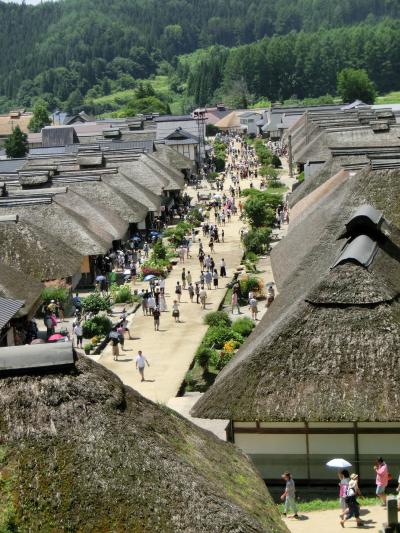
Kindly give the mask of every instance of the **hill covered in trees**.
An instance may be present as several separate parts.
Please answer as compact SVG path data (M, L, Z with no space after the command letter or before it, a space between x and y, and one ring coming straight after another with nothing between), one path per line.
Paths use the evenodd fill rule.
M65 0L36 6L0 3L0 19L2 23L0 38L0 107L13 103L30 107L37 96L44 97L52 108L59 106L73 109L116 90L133 89L136 85L135 80L148 78L156 74L167 74L175 91L186 95L193 103L205 103L219 89L223 93L231 82L236 68L241 67L233 80L237 86L245 82L250 93L275 99L289 95L318 95L331 90L338 67L356 60L351 66L362 66L372 57L375 63L370 69L383 65L384 74L383 89L397 87L392 75L398 76L398 62L394 65L392 59L386 59L386 53L398 56L398 27L394 21L400 17L400 4L393 0L257 0ZM192 53L203 48L202 60L190 66L178 56ZM371 51L384 45L379 54L372 54L365 50L367 28L372 28ZM314 79L320 61L323 73L319 80ZM386 25L392 26L385 42L384 35ZM250 66L244 66L251 56ZM208 52L210 46L219 47Z

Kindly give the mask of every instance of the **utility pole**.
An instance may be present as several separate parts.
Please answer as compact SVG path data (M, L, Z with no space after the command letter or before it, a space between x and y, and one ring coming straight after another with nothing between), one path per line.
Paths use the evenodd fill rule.
M288 136L288 158L289 172L289 176L292 180L293 178L293 169L292 150L292 136L290 133Z

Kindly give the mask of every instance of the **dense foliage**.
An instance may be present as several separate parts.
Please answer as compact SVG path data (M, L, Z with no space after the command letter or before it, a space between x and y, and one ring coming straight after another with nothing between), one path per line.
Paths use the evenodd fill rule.
M392 0L341 0L334 3L328 0L207 0L201 2L186 0L163 0L162 6L155 0L66 0L62 2L45 2L36 6L0 2L0 18L2 22L0 66L0 108L16 104L31 107L37 97L43 97L49 104L51 110L62 104L64 109L75 110L95 96L108 95L114 89L124 90L135 88L135 82L157 73L169 74L172 88L178 92L186 91L194 104L205 104L222 95L233 103L247 105L256 97L266 96L271 99L297 97L318 96L335 91L337 72L348 67L365 68L380 92L399 86L400 71L397 67L400 47L399 3ZM127 108L133 112L157 107L162 113L165 103L156 94L139 104L134 97ZM195 56L178 58L197 50Z
M20 158L24 157L28 152L28 146L27 135L21 131L20 127L16 126L12 133L6 138L4 145L7 157L12 158Z
M111 320L107 317L102 315L97 315L83 323L83 336L86 338L91 338L95 336L105 336L110 332L112 328L112 324Z

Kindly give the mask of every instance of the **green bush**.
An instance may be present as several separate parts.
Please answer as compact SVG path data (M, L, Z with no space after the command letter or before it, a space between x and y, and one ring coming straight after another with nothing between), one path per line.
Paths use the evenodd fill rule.
M239 334L243 337L245 337L249 336L255 326L254 323L251 319L247 317L243 317L238 319L233 322L232 326L232 330Z
M243 337L239 334L235 332L230 328L225 326L211 326L208 330L204 337L202 342L202 346L207 347L212 347L216 349L222 349L225 343L226 342L232 339L238 341L239 343L243 343Z
M83 327L83 336L86 338L91 338L95 336L106 336L110 332L112 328L112 324L111 320L107 317L102 315L98 315L84 322Z
M271 165L275 167L275 168L279 168L282 167L282 163L280 159L277 155L274 154L272 157Z
M212 349L208 347L201 345L199 345L201 346L197 349L195 357L196 361L204 370L208 370L210 364L214 355L215 350Z
M69 295L69 291L64 287L47 287L42 290L41 296L44 303L50 303L51 300L59 300L60 302L64 302L68 300Z
M301 183L303 182L305 178L304 173L304 171L302 172L297 176L297 180Z
M208 123L210 124L206 124L206 136L209 137L213 137L218 133L220 132L220 129L216 126L214 124Z
M243 242L247 253L251 252L255 254L261 255L265 253L268 248L271 238L271 234L272 232L270 228L259 228L257 229L253 229L243 236Z
M196 227L199 226L204 219L204 217L198 208L194 208L189 211L189 212L186 218L187 222L192 226Z
M159 260L165 260L167 256L167 250L165 246L163 244L161 240L157 240L153 246L152 251L152 259Z
M226 312L222 311L214 311L216 312L211 312L205 315L204 319L204 323L209 326L225 326L229 327L231 324L231 320Z
M262 291L263 287L264 287L263 283L261 279L255 276L243 276L239 283L240 283L240 288L241 294L247 297L249 292L252 291Z
M82 309L84 313L90 313L97 314L101 311L111 311L111 303L109 295L103 296L98 292L94 292L88 296L81 299L82 305Z
M221 370L228 364L235 354L233 353L222 351L215 351L211 361L212 366L214 366L217 370Z
M245 259L251 262L257 262L258 260L258 255L255 253L250 251L245 253Z
M285 186L284 183L277 179L272 179L274 180L269 181L268 185L272 188L281 188Z
M275 179L278 175L278 171L272 166L264 166L260 168L259 173L261 175L267 178L271 179Z
M115 284L114 283L111 287L111 292L114 303L130 303L134 300L133 299L130 287L127 285L123 285L119 286Z
M220 157L218 156L214 158L214 160L215 168L217 172L221 172L225 170L225 157Z

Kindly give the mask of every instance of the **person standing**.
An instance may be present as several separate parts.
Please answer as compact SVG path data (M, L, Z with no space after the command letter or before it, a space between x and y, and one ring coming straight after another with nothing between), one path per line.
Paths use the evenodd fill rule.
M174 300L172 308L172 315L174 318L176 323L180 322L179 318L180 318L179 304L178 304L177 300Z
M224 258L222 258L220 262L220 276L222 277L226 277L226 266Z
M378 457L374 466L374 469L376 473L376 494L381 500L382 506L386 507L386 496L385 491L389 481L389 473L388 468L382 457Z
M188 285L192 284L192 276L190 271L188 271L186 275L186 280L188 284Z
M234 309L236 306L239 315L240 313L241 315L240 308L238 301L238 295L237 291L233 291L231 299L232 313L233 314Z
M201 287L200 294L199 293L200 302L203 310L204 308L204 311L206 307L207 293L204 287L205 286Z
M295 483L289 471L284 473L281 477L285 480L286 484L285 486L285 490L281 496L280 499L285 502L285 507L284 514L286 517L290 509L294 514L294 518L299 518L298 514L297 507L295 500Z
M81 324L78 320L74 328L74 333L76 336L77 347L79 347L79 345L82 349L83 335L83 329Z
M149 363L143 354L141 350L139 350L136 359L136 367L138 370L141 377L141 381L143 382L145 381L144 374L145 365L147 364L148 367L150 367Z
M185 267L183 267L181 275L182 287L183 290L187 289L186 288L186 272Z
M210 271L207 271L205 274L204 279L205 282L207 286L208 291L209 290L211 290L212 274Z
M155 331L159 331L160 321L160 310L158 306L156 306L153 312L154 325L154 329Z
M249 302L249 306L251 311L252 317L253 320L257 320L258 308L257 304L257 300L253 297L250 298Z
M119 346L118 348L119 341L119 337L116 326L115 328L114 326L113 328L109 334L109 340L111 341L112 345L112 350L113 358L116 362L118 360L119 352Z
M213 280L214 289L218 289L218 273L216 269L214 267L213 276L212 274Z
M182 288L179 282L179 280L176 285L175 292L175 293L177 297L178 302L180 302L181 298L182 290Z
M267 300L266 307L269 308L273 302L275 298L275 291L272 285L270 285L268 286L267 295Z
M196 299L196 303L199 304L200 287L198 282L196 282L195 285L195 291Z
M189 283L188 290L189 295L191 303L193 303L194 291L194 289L192 283Z
M117 328L116 330L118 334L118 339L121 346L121 350L124 351L125 351L124 346L124 328L122 322L120 322L118 326L117 324Z

